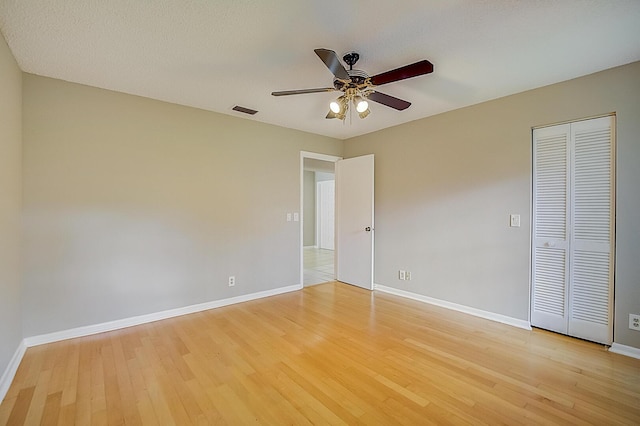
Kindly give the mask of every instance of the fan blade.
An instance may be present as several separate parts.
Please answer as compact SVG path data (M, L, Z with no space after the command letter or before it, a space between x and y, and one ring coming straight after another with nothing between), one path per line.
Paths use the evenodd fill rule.
M367 97L367 99L387 106L393 108L397 110L404 110L408 108L411 104L411 103L395 97L378 92L371 92Z
M377 86L426 74L433 72L433 64L426 60L424 60L389 71L373 76L370 80L373 85Z
M343 65L341 63L337 55L334 51L326 49L315 49L314 51L318 56L325 64L333 74L337 78L343 80L350 80L350 77Z
M313 89L303 89L299 90L279 91L278 91L270 93L274 96L283 96L301 94L314 93L327 92L331 92L337 90L334 88L317 88Z

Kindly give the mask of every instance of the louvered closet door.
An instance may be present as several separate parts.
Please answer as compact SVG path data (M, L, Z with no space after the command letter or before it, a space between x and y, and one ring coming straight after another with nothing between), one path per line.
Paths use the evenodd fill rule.
M613 117L604 117L571 124L571 165L571 188L572 222L570 266L571 283L569 305L569 335L607 344L612 343L611 326L612 322L613 266L612 258L613 216Z
M612 341L613 263L614 208L613 117L605 117L534 130L533 137L534 156L532 286L531 325L609 345Z
M533 201L532 299L531 320L533 325L546 329L566 334L568 329L568 280L569 276L568 251L568 221L569 149L570 127L569 124L533 130L533 158L534 162Z

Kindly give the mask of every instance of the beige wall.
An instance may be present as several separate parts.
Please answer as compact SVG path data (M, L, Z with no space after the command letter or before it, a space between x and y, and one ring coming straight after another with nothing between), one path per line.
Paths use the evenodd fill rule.
M0 234L0 377L4 373L22 338L21 307L21 223L20 218L22 198L22 158L22 75L2 35L0 36Z
M285 213L299 210L299 150L343 155L341 141L185 107L24 74L24 217L26 222L23 297L24 335L30 336L299 283L299 224L285 221ZM640 334L626 329L628 313L640 313L640 227L640 198L637 189L640 179L640 64L634 64L436 116L345 141L345 157L376 153L376 283L524 320L529 316L529 242L531 166L531 127L612 112L618 115L616 315L615 342L640 348ZM20 198L19 73L9 53L1 52L2 66L13 70L14 79L2 79L14 99L0 104L19 116L7 127L9 155L1 155L0 162L15 157L3 171L15 179L3 204ZM2 314L15 321L20 299L19 268L8 268L16 284L2 289ZM21 336L15 327L0 330L0 343L12 354ZM0 260L18 264L16 227L8 226L10 252ZM2 225L18 221L17 207L3 207ZM522 228L508 228L508 213L522 214ZM397 281L397 269L411 270L413 281ZM236 275L237 286L228 288L227 275Z
M24 74L24 203L25 231L24 326L27 337L286 286L301 284L299 259L300 222L286 222L286 213L300 211L300 150L342 155L341 141L233 117L41 77ZM227 287L230 274L236 276L236 287Z
M615 318L614 338L617 343L640 348L640 333L628 330L628 313L640 314L640 135L640 62L626 66L424 119L345 141L345 157L374 153L376 157L376 226L375 279L376 283L524 320L528 319L529 293L531 183L531 127L615 112L617 116L617 218ZM510 213L520 213L522 226L514 229L508 226ZM412 281L398 281L398 269L412 271Z

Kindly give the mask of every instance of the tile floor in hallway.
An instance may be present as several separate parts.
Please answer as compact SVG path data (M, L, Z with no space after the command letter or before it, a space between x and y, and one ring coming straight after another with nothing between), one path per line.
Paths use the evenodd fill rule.
M334 266L334 250L321 249L313 247L304 247L304 286L311 285L332 281L335 279Z

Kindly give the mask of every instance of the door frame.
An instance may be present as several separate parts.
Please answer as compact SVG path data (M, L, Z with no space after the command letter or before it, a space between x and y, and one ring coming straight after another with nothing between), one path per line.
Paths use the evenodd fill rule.
M299 259L300 281L300 286L304 288L304 235L303 237L304 225L304 162L305 158L313 159L335 163L336 162L343 159L343 157L305 151L300 151L300 202L299 206L300 211L299 234Z

